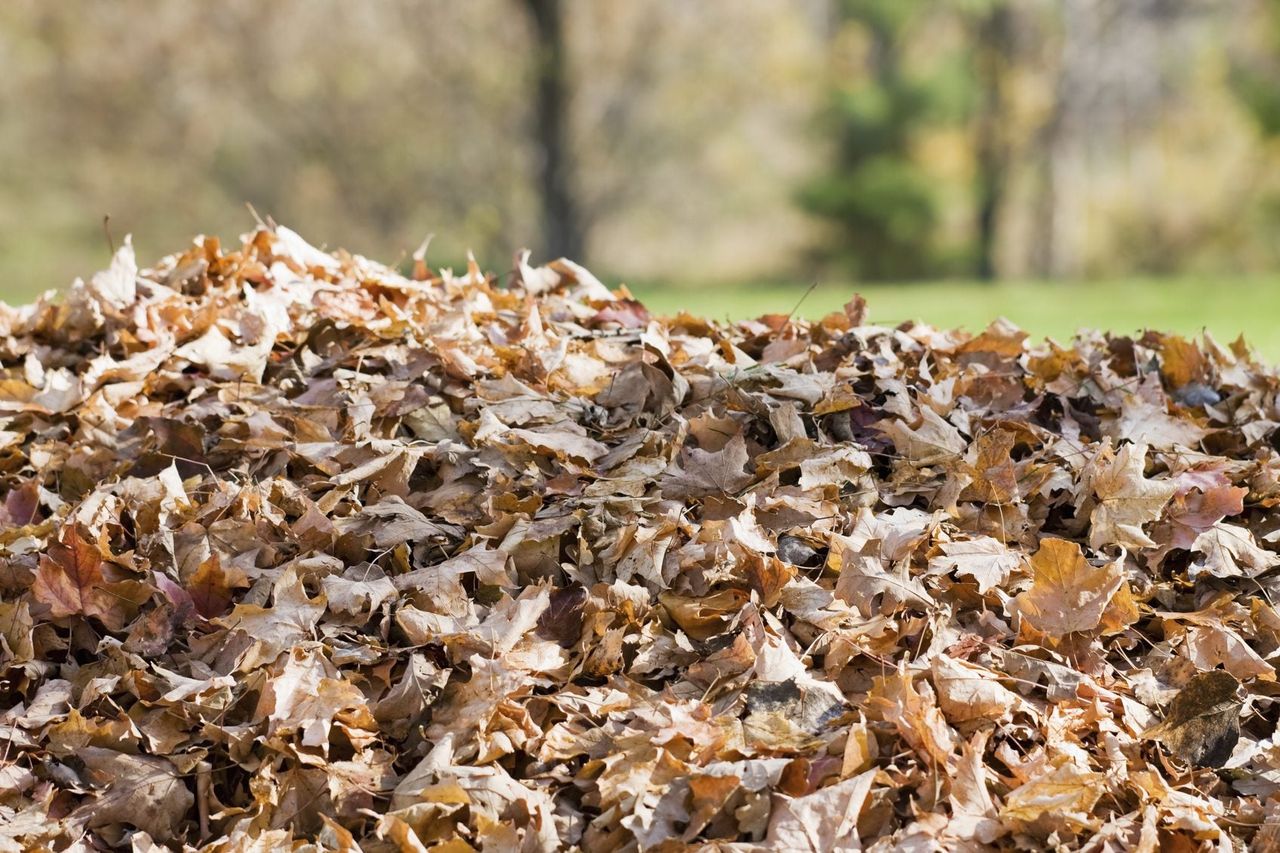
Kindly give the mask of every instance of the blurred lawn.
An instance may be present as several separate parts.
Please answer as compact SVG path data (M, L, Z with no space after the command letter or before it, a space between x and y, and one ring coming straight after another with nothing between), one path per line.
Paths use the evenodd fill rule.
M922 320L936 326L981 330L993 319L1002 315L1038 338L1049 336L1065 343L1079 327L1095 327L1123 333L1152 329L1195 335L1206 329L1223 345L1243 334L1262 356L1272 361L1280 360L1280 276L1247 278L1100 281L1085 283L1010 283L990 284L959 282L900 284L819 285L805 297L806 285L712 285L708 286L634 285L630 289L656 313L673 313L682 310L719 319L744 319L767 313L788 313L800 301L797 314L812 318L839 309L855 291L867 298L870 322L892 325L907 319Z

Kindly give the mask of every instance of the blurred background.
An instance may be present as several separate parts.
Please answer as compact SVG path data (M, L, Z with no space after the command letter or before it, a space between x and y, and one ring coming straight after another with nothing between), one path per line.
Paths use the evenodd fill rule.
M114 0L8 0L0 5L0 163L0 298L16 303L106 265L110 242L131 231L144 264L183 247L199 232L233 238L254 224L246 203L321 245L342 246L389 263L400 262L430 233L432 266L461 265L469 248L487 269L508 271L514 250L529 245L538 260L566 254L584 262L611 285L624 282L656 308L735 318L765 312L821 314L861 290L876 322L921 318L935 324L980 327L1000 313L1037 333L1066 337L1077 327L1209 329L1222 340L1243 331L1270 357L1280 352L1280 0L648 0L271 0Z

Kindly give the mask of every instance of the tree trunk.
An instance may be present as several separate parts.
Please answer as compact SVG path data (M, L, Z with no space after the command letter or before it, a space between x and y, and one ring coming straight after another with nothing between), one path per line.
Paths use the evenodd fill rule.
M1007 106L1005 90L1007 71L1013 49L1011 9L998 3L978 23L976 43L976 74L981 90L981 102L977 119L976 135L977 185L975 189L976 209L976 276L983 281L997 278L997 251L1001 210L1007 185L1008 167L1011 154L1005 129Z
M543 257L548 260L563 257L585 262L586 234L578 209L569 139L569 104L571 97L565 34L564 5L561 0L524 0L533 21L536 36L534 76L534 133L540 156L538 168Z
M1057 75L1054 110L1043 139L1045 155L1036 270L1039 275L1055 279L1079 278L1083 272L1087 245L1086 211L1088 171L1086 161L1087 134L1104 130L1093 109L1106 70L1100 67L1099 46L1112 22L1099 0L1060 0L1062 16L1062 45Z

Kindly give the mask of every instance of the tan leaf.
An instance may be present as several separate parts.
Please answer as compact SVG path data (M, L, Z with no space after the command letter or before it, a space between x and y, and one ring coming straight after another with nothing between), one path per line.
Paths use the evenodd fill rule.
M898 452L908 461L919 466L932 465L956 459L966 450L968 443L956 428L926 405L920 408L921 423L913 428L907 426L902 420L890 419L880 422L879 427L891 437Z
M1196 537L1210 529L1226 517L1238 515L1244 511L1243 502L1249 489L1226 484L1216 486L1184 496L1176 497L1168 512L1168 519L1178 533L1173 543L1175 547L1190 548Z
M592 462L608 453L607 447L584 434L582 429L575 424L571 430L566 422L543 431L524 429L511 429L506 434L541 451L584 462Z
M195 573L186 580L185 588L197 611L206 618L212 618L224 614L232 602L234 590L239 587L247 586L248 582L243 573L238 570L223 568L218 553L214 552L200 564Z
M275 660L280 653L309 638L315 625L323 614L326 606L324 596L310 600L295 572L291 569L280 576L273 590L273 606L269 608L240 603L227 616L214 620L216 624L241 632L253 640L252 645L238 666L241 671L247 671Z
M872 788L877 770L868 771L803 797L793 798L779 797L770 819L765 841L770 849L816 853L834 850L859 850L861 845L857 830L857 818Z
M96 798L80 807L75 814L92 828L122 823L143 830L156 840L167 841L179 836L179 829L194 805L194 798L184 779L170 762L163 759L122 753L98 747L84 747L77 752L77 758L86 766L90 779L105 788Z
M1221 624L1189 625L1186 639L1188 656L1198 668L1208 670L1221 665L1234 676L1240 679L1258 678L1270 681L1275 680L1275 668L1265 660L1235 631Z
M296 731L301 732L301 745L323 747L327 753L330 729L335 718L343 712L366 708L364 696L356 686L348 681L332 677L320 655L314 650L294 649L280 674L269 681L272 706L268 716L271 723L270 732L276 735Z
M934 657L930 665L931 676L937 692L938 703L950 722L959 723L978 719L997 720L1004 718L1012 711L1022 705L1023 700L1000 683L996 674L982 667L941 654Z
M1110 601L1125 580L1119 566L1115 562L1102 567L1091 566L1085 559L1079 545L1068 540L1048 538L1041 541L1040 548L1030 560L1034 581L1031 588L1017 597L1015 605L1022 617L1038 630L1055 638L1060 638L1070 633L1091 631L1097 628Z
M874 678L867 707L882 719L895 725L902 738L925 759L938 768L948 768L954 764L957 739L954 730L950 728L937 704L934 692L925 680L918 689L911 674L901 671Z
M1093 821L1091 813L1096 803L1106 791L1105 778L1103 774L1082 769L1073 763L1067 762L1032 779L1009 793L1000 815L1002 820L1013 824L1016 829L1046 817L1052 826L1061 824L1076 830L1086 827Z
M330 609L355 615L374 613L384 602L396 596L396 586L379 567L367 565L363 567L354 566L347 569L341 576L331 575L322 578L322 584Z
M1150 547L1156 545L1143 531L1144 524L1157 520L1176 490L1176 485L1169 480L1159 481L1145 479L1143 471L1147 449L1146 445L1128 444L1113 454L1109 446L1102 447L1092 464L1091 487L1099 502L1091 514L1090 547L1097 548L1113 544L1128 548Z
M943 543L939 546L941 553L929 559L930 572L954 571L958 574L970 576L977 582L980 593L985 593L1007 581L1011 572L1026 562L1023 556L998 540L990 537L977 537L970 540Z
M1015 502L1019 497L1019 488L1016 467L1011 456L1016 440L1015 433L998 429L978 435L965 458L972 481L962 494L961 499L988 503L1007 504Z
M744 471L749 461L745 442L741 435L735 435L721 450L711 452L696 448L687 448L682 451L679 466L662 479L663 494L675 498L700 497L714 495L735 495L751 482L752 476Z
M1251 531L1244 527L1219 522L1196 538L1190 549L1202 555L1188 572L1191 577L1205 573L1221 578L1236 577L1254 577L1280 564L1280 555L1262 548L1257 543Z

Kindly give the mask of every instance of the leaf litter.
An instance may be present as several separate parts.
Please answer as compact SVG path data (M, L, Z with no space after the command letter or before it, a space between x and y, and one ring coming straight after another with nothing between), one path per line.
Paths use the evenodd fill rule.
M132 849L414 851L664 850L1263 849L1280 835L1280 744L1275 740L1280 576L1280 377L1239 343L1083 332L1070 346L1035 342L1003 320L975 335L916 324L872 325L861 299L814 323L778 314L729 325L685 315L662 319L568 260L535 269L522 254L510 279L430 269L419 255L405 274L346 252L325 253L279 225L225 248L209 237L143 271L126 242L106 271L28 306L0 310L0 850Z

